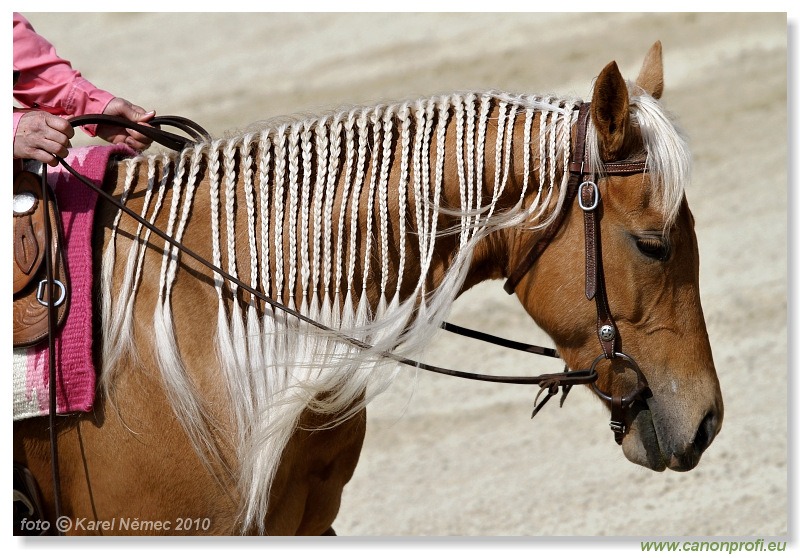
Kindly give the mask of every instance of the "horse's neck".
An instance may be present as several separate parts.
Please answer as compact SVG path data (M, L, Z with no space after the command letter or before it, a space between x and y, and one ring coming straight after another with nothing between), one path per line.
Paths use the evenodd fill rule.
M554 214L563 198L561 189L565 164L564 156L569 153L571 122L570 114L544 112L512 104L497 102L490 109L486 134L482 173L477 173L474 180L478 182L474 196L464 194L464 178L461 167L468 165L457 157L451 157L444 193L444 205L470 210L481 208L480 214L472 217L475 230L461 234L469 238L470 233L480 237L471 248L471 262L462 287L462 292L483 281L505 277L512 259L512 250L520 244L519 234L521 230L525 237L524 244L532 245L542 233L542 227ZM457 252L458 242L442 242L432 272L432 284L438 284L447 272ZM441 228L458 228L458 221L464 218L444 217L450 221ZM457 153L457 133L449 135L454 144L451 153ZM482 230L491 231L484 235L479 234Z
M468 95L434 99L429 101L354 111L315 121L302 122L231 140L219 140L167 165L167 181L161 179L162 170L142 161L138 170L137 190L147 183L171 186L158 221L175 234L186 235L186 245L211 246L204 250L217 265L270 296L299 307L310 300L360 298L366 295L373 310L383 300L415 298L436 290L468 251L472 259L463 278L465 287L502 274L509 244L502 228L503 216L512 211L533 223L539 207L549 212L557 198L564 139L563 113L538 111L534 105L516 104L502 97ZM129 168L118 176L118 190L130 188L126 176L137 175ZM194 199L187 221L183 221L187 197ZM217 276L217 289L237 292L236 286L224 286Z
M333 123L325 135L298 125L277 136L273 143L275 175L276 179L272 213L273 229L278 222L286 236L282 246L275 244L271 259L282 280L271 284L277 296L288 296L294 284L295 302L311 295L359 299L366 296L373 311L382 300L419 298L440 288L447 275L468 256L475 258L463 278L467 286L502 274L507 236L500 230L489 234L513 208L520 215L532 205L550 206L559 196L551 197L559 176L559 116L493 96L469 96L432 99L427 102L349 113ZM312 166L312 150L321 161L326 150L340 153L338 166ZM290 280L300 277L304 268L307 275L304 286ZM539 173L542 161L550 161L543 167L548 176ZM284 257L283 270L275 258Z

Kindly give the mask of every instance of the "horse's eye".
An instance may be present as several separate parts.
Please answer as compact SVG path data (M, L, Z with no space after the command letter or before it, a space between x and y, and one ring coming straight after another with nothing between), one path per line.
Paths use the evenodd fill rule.
M661 261L665 261L669 259L670 255L670 248L668 243L664 238L649 236L639 237L636 240L637 247L641 253L650 258Z

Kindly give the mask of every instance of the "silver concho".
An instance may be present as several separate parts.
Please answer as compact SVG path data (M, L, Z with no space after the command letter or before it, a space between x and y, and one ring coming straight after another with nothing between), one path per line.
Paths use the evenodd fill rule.
M599 335L601 340L607 342L611 341L615 338L616 332L614 327L610 325L602 325L599 331Z
M14 195L12 205L14 215L23 215L31 212L36 207L37 199L32 192L24 191Z

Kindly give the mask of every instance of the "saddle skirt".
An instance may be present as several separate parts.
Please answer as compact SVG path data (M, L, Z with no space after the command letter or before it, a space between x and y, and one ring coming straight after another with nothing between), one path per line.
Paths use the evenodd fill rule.
M62 226L61 269L62 276L69 279L69 310L56 338L56 356L57 410L58 414L91 411L94 402L96 378L93 350L93 293L92 233L97 195L60 167L48 171L48 182L54 193ZM16 333L13 354L14 420L49 415L48 351L45 325L45 338L31 345L17 347ZM123 145L95 146L72 149L66 161L77 171L97 184L101 184L111 157L128 157L134 155L134 151ZM30 270L29 275L35 272L45 244L30 236L36 234L37 227L31 223L31 232L22 232L29 236L20 247L15 234L15 267ZM15 268L14 283L15 301L19 290L26 292L33 287L25 282ZM23 205L32 203L21 198L17 208L22 214L26 211ZM19 227L27 227L27 223L21 222ZM56 287L54 297L60 296ZM46 308L42 306L42 311L46 316Z

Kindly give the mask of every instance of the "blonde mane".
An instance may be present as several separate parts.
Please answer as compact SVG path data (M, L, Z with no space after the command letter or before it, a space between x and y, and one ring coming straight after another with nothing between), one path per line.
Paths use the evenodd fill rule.
M332 423L351 415L390 384L396 366L380 357L384 351L400 349L408 355L425 346L462 288L476 244L492 231L511 226L546 227L561 208L566 189L566 169L579 99L478 92L434 97L411 102L352 109L290 122L274 122L225 138L199 144L177 155L140 156L120 163L126 178L123 201L130 197L137 172L148 178L141 215L152 222L169 203L168 232L180 241L190 226L208 232L214 264L269 296L312 319L374 347L360 350L255 300L214 272L218 309L216 349L230 404L237 464L232 473L243 502L242 529L254 527L265 514L271 485L282 453L303 411L308 408L330 415ZM222 460L213 441L216 426L180 357L171 310L171 296L177 277L179 253L164 245L154 321L156 353L168 396L199 455L210 463ZM118 214L102 265L104 388L111 394L118 361L132 352L132 317L150 234L139 226L124 264L124 279L120 291L112 294ZM659 105L648 97L633 97L632 111L643 136L653 172L661 179L665 215L675 215L688 174L688 149ZM509 181L515 127L523 126L523 171L520 197L512 208L497 207ZM458 239L456 255L441 284L429 291L427 279L438 240L451 235ZM454 142L460 204L454 208L441 204L447 140ZM208 187L211 207L201 212L195 206L195 193ZM457 230L439 230L439 216L456 215ZM496 141L486 145L490 115L496 118ZM370 304L369 287L378 290L377 304ZM488 158L495 172L483 183ZM418 276L408 273L412 259L420 267Z

